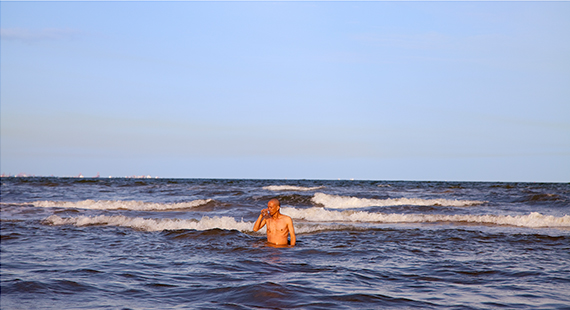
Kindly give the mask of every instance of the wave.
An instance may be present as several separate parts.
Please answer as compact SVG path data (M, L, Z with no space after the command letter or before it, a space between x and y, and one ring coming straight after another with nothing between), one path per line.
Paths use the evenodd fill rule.
M326 208L335 209L341 209L362 208L374 206L399 206L403 205L426 206L438 206L461 207L483 204L485 201L456 200L440 199L401 198L387 199L372 199L352 197L332 195L321 193L316 193L312 199L313 203L322 205Z
M111 226L126 227L144 231L188 230L194 230L203 231L215 229L232 230L236 230L248 233L253 233L253 222L236 221L233 217L203 217L200 221L194 220L168 219L147 219L139 217L129 217L121 215L109 216L102 215L96 216L83 216L63 218L56 215L52 215L42 221L44 224L60 226L61 225L72 225L80 227L85 226ZM312 233L321 231L340 230L348 229L346 224L321 224L295 223L295 230L297 234ZM264 227L255 234L266 234L266 227Z
M308 207L313 205L312 199L312 195L305 195L298 193L280 193L276 195L276 194L256 196L251 198L252 204L260 204L266 205L268 201L274 198L278 199L282 205L297 206L306 206Z
M52 207L67 208L92 209L93 210L123 210L146 211L160 211L175 210L195 208L196 207L201 206L213 201L212 199L201 199L187 202L175 203L156 203L137 201L130 201L86 200L75 202L49 201L38 201L31 203L33 206L48 208Z
M295 230L297 234L313 233L317 232L359 229L366 229L366 227L352 226L356 223L381 224L414 223L445 223L493 225L503 225L533 228L570 228L570 216L557 217L545 215L535 212L525 215L512 216L508 215L441 215L419 214L391 214L373 213L361 211L329 211L322 208L298 209L284 207L283 212L295 219L309 222L295 222ZM121 215L108 216L104 215L94 216L83 216L63 218L57 215L52 215L42 221L44 224L51 225L98 226L111 226L126 227L144 231L187 230L195 230L202 231L214 229L235 230L247 233L253 233L253 222L236 221L233 217L204 217L200 220L174 219L150 219L139 217L129 217ZM265 227L257 233L258 234L265 234Z
M63 218L56 215L52 215L42 221L44 224L53 225L63 225L86 226L96 225L113 226L127 227L145 231L152 231L175 230L186 229L199 230L222 229L229 230L252 231L253 223L247 222L237 222L234 218L228 217L203 217L200 221L192 220L170 219L147 219L139 217L129 217L121 215L109 216L104 215L94 216L83 216Z
M271 186L266 186L262 188L267 190L274 191L309 191L316 190L324 188L324 186L312 187L290 186L292 185L269 185Z
M539 202L566 202L565 198L559 195L550 193L532 193L528 195L525 198L520 200L522 202L536 203Z
M527 215L451 215L429 214L389 214L360 211L332 211L314 207L306 209L297 209L289 207L282 207L282 213L290 216L295 219L299 219L314 222L354 222L377 223L427 223L442 222L463 223L484 224L505 225L534 228L552 227L557 228L570 228L570 215L559 217L548 215L543 215L537 212L533 212Z

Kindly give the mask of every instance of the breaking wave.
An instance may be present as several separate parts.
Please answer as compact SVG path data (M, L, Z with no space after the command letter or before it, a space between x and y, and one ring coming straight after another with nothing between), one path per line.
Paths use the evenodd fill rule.
M444 222L463 223L484 224L505 225L534 228L550 227L559 228L570 228L570 215L559 217L548 215L543 215L537 212L533 212L527 215L450 215L428 214L389 214L360 211L332 211L314 207L306 209L297 209L289 207L282 207L282 213L290 216L295 219L300 219L313 222L356 222L379 223L423 223Z
M305 220L295 223L295 229L297 234L309 233L323 231L352 229L357 227L351 226L357 223L367 223L371 224L386 223L392 224L399 223L464 223L490 225L503 225L533 228L570 228L570 216L557 217L533 212L527 215L512 216L508 215L442 215L420 214L393 214L373 213L361 211L330 211L319 208L299 209L284 207L282 212L297 220ZM61 225L88 226L93 225L127 227L144 231L185 230L197 230L201 231L214 229L235 230L252 234L253 222L236 221L233 217L204 217L200 220L176 219L151 219L139 217L129 217L121 215L109 216L105 215L93 216L83 216L63 218L56 215L52 215L42 221L48 225ZM257 233L265 234L265 227Z
M403 205L426 206L438 206L461 207L483 204L485 201L456 200L442 199L431 199L409 198L379 199L372 199L342 196L323 194L325 193L316 193L312 199L313 203L322 205L326 208L335 209L341 209L362 208L374 206L399 206Z
M271 186L266 186L262 188L267 190L274 191L309 191L316 190L324 188L324 186L312 187L290 186L292 185L269 185Z
M147 219L139 217L129 217L121 215L111 216L99 215L101 216L83 216L63 218L56 215L52 215L42 221L46 225L72 225L80 227L85 226L111 226L126 227L143 231L187 230L195 230L202 231L214 229L235 230L248 233L253 233L253 222L236 221L233 217L204 217L200 220L162 219ZM297 234L310 233L322 231L339 230L347 229L347 224L325 224L295 223L295 230ZM256 233L259 234L266 234L266 227L264 227Z
M187 202L175 203L154 203L138 201L130 201L86 200L75 202L47 201L41 201L33 202L32 205L39 207L43 207L47 208L51 207L70 208L101 210L124 210L147 211L161 211L185 209L194 208L208 203L214 201L211 199L202 199L200 200L195 200Z
M104 215L94 216L83 216L64 218L53 215L43 220L43 224L54 225L63 225L86 226L94 225L115 226L126 227L146 231L152 231L175 230L184 229L201 230L218 229L248 231L252 231L253 223L245 222L237 222L234 218L228 217L203 217L200 221L183 219L147 219L139 217L129 217L121 215L109 216Z

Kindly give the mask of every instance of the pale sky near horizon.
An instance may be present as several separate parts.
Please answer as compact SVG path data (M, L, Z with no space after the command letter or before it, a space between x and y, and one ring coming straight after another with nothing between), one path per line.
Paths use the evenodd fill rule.
M570 2L11 2L1 1L0 99L1 103L1 172L7 174L110 176L151 175L161 177L203 178L338 179L569 182L570 174Z

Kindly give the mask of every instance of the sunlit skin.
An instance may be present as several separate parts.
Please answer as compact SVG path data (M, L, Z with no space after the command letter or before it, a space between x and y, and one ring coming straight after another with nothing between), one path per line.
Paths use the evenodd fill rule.
M280 246L289 244L293 247L296 243L296 238L292 219L288 216L280 213L280 203L277 199L273 199L268 202L268 208L263 209L260 214L254 225L253 230L256 231L267 225L267 241L271 244ZM290 243L288 243L288 236L290 236Z

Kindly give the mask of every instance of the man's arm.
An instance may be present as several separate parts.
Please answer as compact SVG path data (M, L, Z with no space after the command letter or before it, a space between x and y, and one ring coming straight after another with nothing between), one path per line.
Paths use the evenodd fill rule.
M287 223L288 230L290 235L290 245L293 246L296 244L296 237L294 228L293 223L291 218L289 216Z
M254 225L253 230L254 231L256 232L262 228L266 223L265 216L263 216L267 213L267 209L263 209L260 214Z

